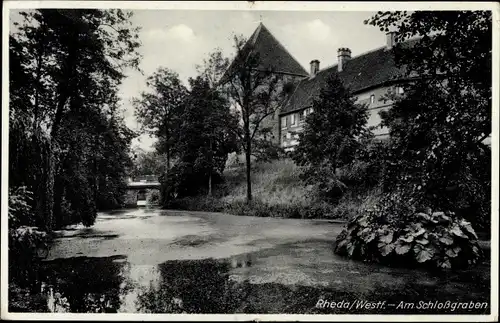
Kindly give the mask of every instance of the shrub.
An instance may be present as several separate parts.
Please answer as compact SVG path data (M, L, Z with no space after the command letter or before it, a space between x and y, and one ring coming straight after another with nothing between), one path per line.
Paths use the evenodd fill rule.
M30 204L32 201L32 192L25 187L20 187L10 190L8 203L9 211L8 217L9 221L8 238L9 270L13 278L24 283L27 278L26 273L33 269L32 262L35 256L36 247L43 243L49 243L49 237L46 232L34 226L35 220L32 208Z
M9 194L8 212L9 228L15 228L23 224L33 224L34 222L31 205L33 193L23 186L14 189L10 189Z
M29 255L36 250L36 248L40 243L44 243L48 242L48 236L46 232L38 229L37 227L23 226L13 229L9 229L9 251L14 251L23 255Z
M391 264L404 264L447 269L448 268L461 268L475 264L482 258L482 252L477 242L477 235L469 222L451 212L433 212L429 209L415 212L409 216L389 215L376 209L372 209L360 214L348 222L347 226L337 238L335 252L353 259Z
M159 190L153 189L152 190L148 190L146 198L146 204L150 206L153 205L159 205L160 203L160 194Z
M47 243L49 240L47 233L38 229L37 227L23 226L9 229L8 254L9 252L9 270L10 280L18 282L23 286L27 283L34 283L32 275L36 269L35 263L33 262L36 256L37 247L42 243Z
M197 196L195 197L187 197L174 199L169 201L166 207L172 209L188 210L193 211L219 212L224 212L224 203L219 199L207 196Z

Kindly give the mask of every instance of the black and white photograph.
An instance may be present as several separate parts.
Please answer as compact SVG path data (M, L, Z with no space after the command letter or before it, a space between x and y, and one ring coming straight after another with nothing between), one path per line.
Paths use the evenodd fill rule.
M114 320L367 320L498 320L498 156L500 7L499 3L447 2L396 3L268 2L6 1L3 16L1 319Z

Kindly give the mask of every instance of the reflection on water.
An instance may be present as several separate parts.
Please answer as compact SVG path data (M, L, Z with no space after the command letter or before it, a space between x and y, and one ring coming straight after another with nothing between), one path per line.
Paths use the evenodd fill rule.
M68 312L83 313L114 313L120 305L120 286L124 279L124 275L120 275L124 257L120 256L113 257L93 258L81 257L66 259L60 259L49 262L42 267L40 275L43 281L42 285L44 290L48 293L48 303L49 309L65 308ZM62 302L66 306L61 306Z
M437 276L433 282L425 283L409 276L403 280L403 286L388 284L364 291L349 288L341 281L326 286L312 285L282 284L274 282L252 283L251 272L256 261L251 253L225 259L183 260L165 262L159 265L137 265L129 263L124 256L96 258L79 257L45 262L39 276L40 289L47 299L47 310L57 312L94 313L140 312L145 313L322 313L326 314L381 313L416 313L416 310L396 311L390 309L362 310L319 308L315 307L319 299L334 301L362 299L366 300L394 302L407 301L412 302L440 300L489 302L489 283L474 272L447 275L442 277ZM459 286L460 282L468 285L459 289L453 290L454 283ZM417 313L440 313L431 309ZM472 313L465 310L457 311L451 314ZM483 309L474 313L489 313L489 309ZM470 288L470 293L463 292L463 288ZM343 279L334 272L328 274Z

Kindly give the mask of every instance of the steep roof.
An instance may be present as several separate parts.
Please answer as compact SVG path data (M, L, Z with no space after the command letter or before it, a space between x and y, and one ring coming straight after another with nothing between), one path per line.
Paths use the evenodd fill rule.
M247 57L251 52L258 53L260 63L257 69L260 70L267 70L271 69L276 73L288 74L300 76L308 76L307 72L289 52L285 48L271 33L261 22L258 27L247 41L241 52L241 56ZM236 57L222 78L222 82L227 81L232 73L234 72L236 63L244 59L241 57Z
M394 60L393 51L383 47L352 58L344 64L343 72L338 72L338 66L334 65L321 70L312 78L308 77L300 81L300 82L282 110L279 114L284 114L311 106L313 98L319 94L321 88L325 86L328 77L332 74L338 74L339 78L343 81L345 86L355 93L365 89L378 86L393 81L400 80L404 74L404 68L398 68ZM417 40L411 40L406 42L405 46L413 46Z

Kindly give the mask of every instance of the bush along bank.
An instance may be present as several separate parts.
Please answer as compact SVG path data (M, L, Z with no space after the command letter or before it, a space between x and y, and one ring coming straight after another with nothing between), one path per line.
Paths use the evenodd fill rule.
M471 223L449 211L432 210L428 208L414 211L405 209L406 216L391 214L389 208L382 207L364 211L349 221L346 227L336 239L335 253L359 260L395 265L414 266L429 268L450 269L459 269L474 265L480 262L485 257L478 243L478 238Z
M199 196L197 197L188 197L176 199L169 202L165 208L194 211L219 212L242 216L270 217L283 218L312 219L346 219L344 214L338 212L336 208L329 204L323 202L313 203L309 205L298 204L269 204L257 199L253 200L249 203L240 200L228 201L220 198Z

